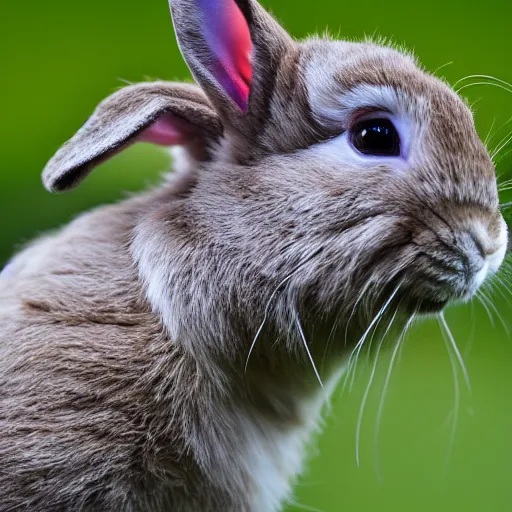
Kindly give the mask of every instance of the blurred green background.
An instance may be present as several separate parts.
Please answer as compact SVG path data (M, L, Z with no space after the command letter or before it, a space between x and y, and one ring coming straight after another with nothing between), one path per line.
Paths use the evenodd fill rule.
M504 289L491 295L497 311L488 305L493 323L479 302L450 310L446 315L465 358L472 383L471 395L461 382L460 410L452 450L450 436L455 401L451 365L436 321L423 321L408 336L403 355L393 374L376 443L375 439L376 417L390 354L382 355L361 428L361 464L355 465L356 425L362 399L370 375L371 364L361 363L352 393L336 393L324 435L320 436L308 467L297 488L296 505L289 510L333 511L512 511L512 344L506 328L512 328L510 293ZM1 110L0 215L3 219L0 243L0 265L16 248L43 231L59 226L93 205L114 201L153 182L169 163L164 151L145 145L136 146L99 168L77 191L55 197L43 191L38 174L60 144L84 122L98 102L127 81L188 78L188 74L175 42L166 0L89 0L83 3L66 0L2 0L0 36L2 55L0 90ZM512 82L510 27L512 4L509 0L489 0L485 3L454 0L424 2L369 0L358 2L287 0L268 0L264 2L296 37L303 37L326 28L351 40L374 34L386 36L413 49L430 71L437 70L452 83L469 74L487 74ZM498 88L475 87L463 91L475 107L478 129L484 138L492 127L491 148L496 146L512 126L504 125L512 113L512 95ZM512 159L505 149L497 167L504 180L512 169Z

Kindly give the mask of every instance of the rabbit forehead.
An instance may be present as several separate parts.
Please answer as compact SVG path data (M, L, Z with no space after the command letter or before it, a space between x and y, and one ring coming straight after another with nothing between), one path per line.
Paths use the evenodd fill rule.
M303 67L311 111L316 122L330 128L346 129L350 114L359 108L372 107L381 108L409 121L410 135L415 145L415 166L428 166L431 172L444 171L458 175L458 180L479 177L494 180L494 166L476 131L472 114L465 102L445 83L421 70L411 56L390 48L364 43L353 43L315 40L306 44L305 57Z
M333 131L344 129L349 125L350 120L354 113L361 109L371 108L391 113L398 117L406 118L419 123L430 119L431 109L428 97L420 94L412 95L400 88L396 88L388 85L374 85L366 83L361 83L348 90L338 90L334 89L328 92L324 89L313 87L309 88L308 95L312 112L318 123L329 126Z
M447 109L457 114L457 121L472 127L473 123L471 112L457 94L441 81L421 70L411 56L391 48L365 43L354 43L334 41L315 41L307 45L303 67L308 97L312 111L319 122L327 120L336 112L339 120L356 108L373 107L382 108L396 114L407 113L421 120L428 119L438 114L437 110Z

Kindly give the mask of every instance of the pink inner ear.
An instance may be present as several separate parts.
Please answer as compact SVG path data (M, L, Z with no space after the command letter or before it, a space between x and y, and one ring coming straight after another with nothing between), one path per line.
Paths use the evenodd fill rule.
M247 98L249 94L249 86L252 76L252 69L250 60L250 56L252 51L252 44L249 27L240 9L234 1L230 1L226 7L227 10L226 17L231 26L231 32L227 32L227 45L230 51L232 57L231 62L231 70L235 75L236 71L238 76L233 76L234 79L243 83L243 88Z
M184 121L168 113L166 113L160 118L137 136L136 141L143 142L149 142L154 144L166 146L181 145L185 143L190 138L191 132L190 126Z
M198 0L203 14L202 27L206 41L218 62L210 64L209 70L224 90L239 107L243 112L247 111L252 75L252 67L250 59L252 51L252 44L249 26L242 12L234 0Z

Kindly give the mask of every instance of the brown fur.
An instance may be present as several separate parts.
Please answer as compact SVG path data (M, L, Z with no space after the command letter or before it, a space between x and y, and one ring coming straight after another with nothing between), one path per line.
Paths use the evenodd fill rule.
M85 214L58 233L39 240L18 255L0 279L0 510L75 511L271 512L281 508L302 465L304 446L317 426L321 408L342 367L348 344L352 348L399 282L401 287L388 311L399 310L398 326L417 308L426 311L465 296L481 257L502 250L503 233L493 165L476 133L469 108L446 85L420 70L412 59L388 48L315 39L297 44L252 0L238 0L252 34L254 74L248 114L241 113L195 59L209 50L200 36L195 2L180 0L170 1L182 50L201 87L159 83L127 87L102 103L85 127L50 160L43 177L47 188L59 190L75 185L98 163L129 144L161 115L171 115L189 134L182 173L160 187L122 203ZM382 163L362 168L340 160L335 144L348 129L349 96L361 85L389 87L414 130L412 157L403 171ZM302 328L325 385L321 391L303 345ZM336 99L333 119L323 107Z

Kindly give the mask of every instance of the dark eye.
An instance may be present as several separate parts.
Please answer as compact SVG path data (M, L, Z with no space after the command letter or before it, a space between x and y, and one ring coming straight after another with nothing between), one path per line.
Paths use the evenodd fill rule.
M350 140L354 148L361 153L366 155L385 156L400 156L400 139L398 133L393 124L389 119L383 118L374 118L361 121L355 124L350 133Z

